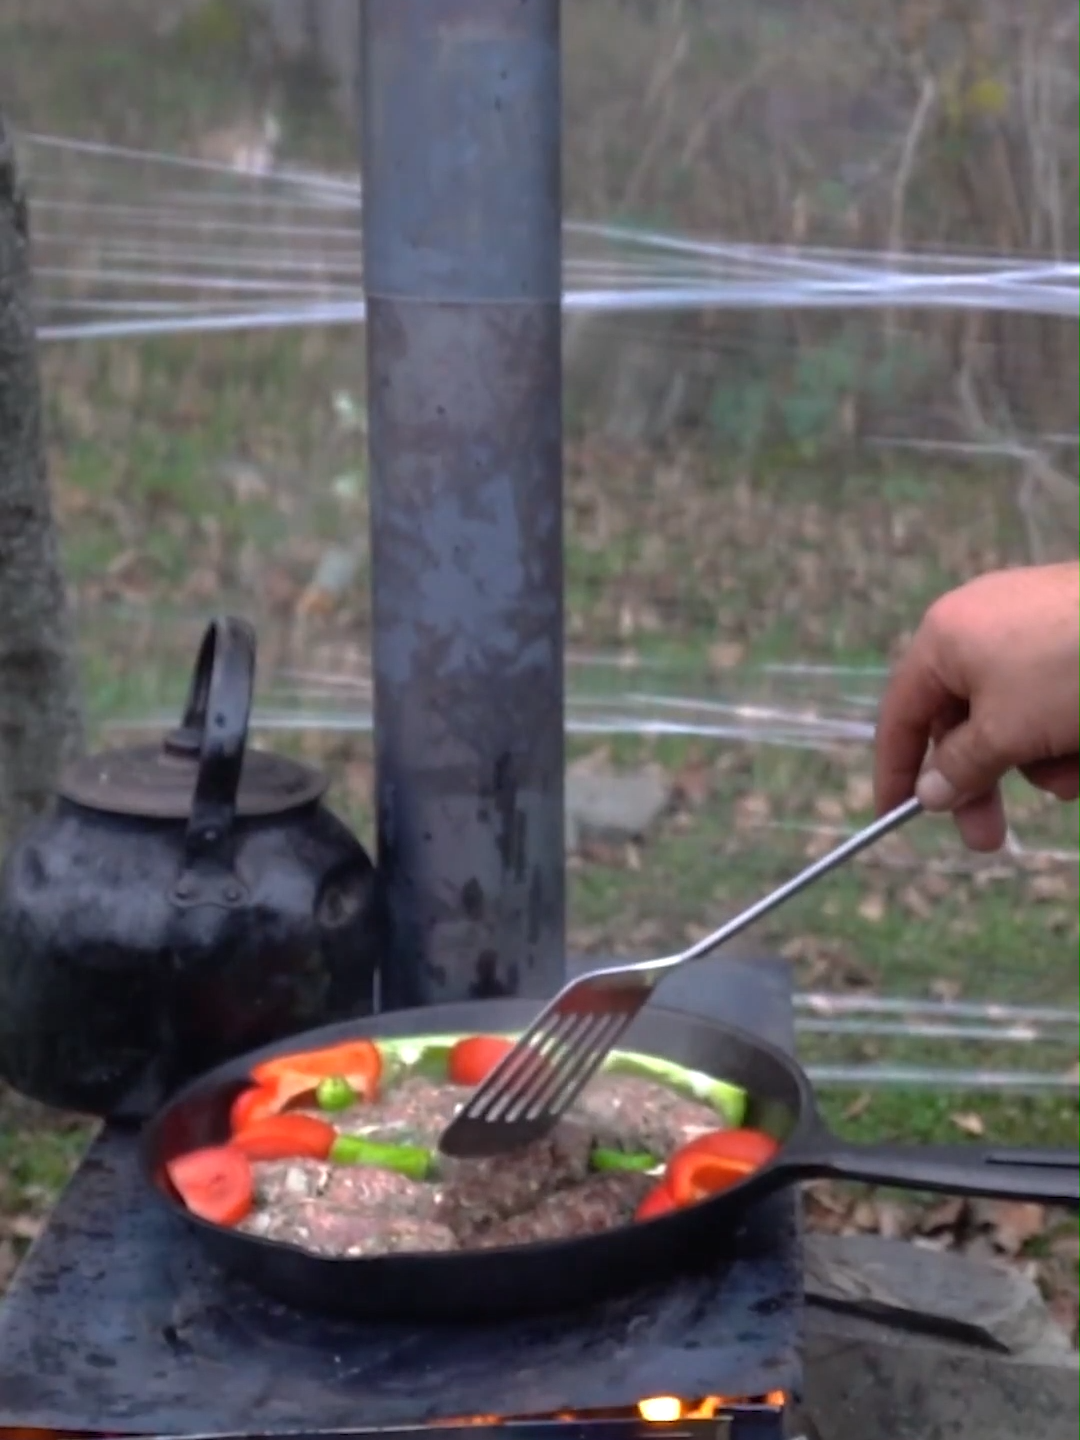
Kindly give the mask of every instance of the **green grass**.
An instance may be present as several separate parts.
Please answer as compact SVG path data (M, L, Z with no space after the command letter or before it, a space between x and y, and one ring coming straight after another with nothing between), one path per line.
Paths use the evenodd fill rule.
M87 1130L76 1124L60 1129L45 1125L41 1115L33 1116L22 1106L18 1111L12 1106L12 1113L19 1116L19 1129L13 1123L0 1132L0 1171L8 1188L7 1195L0 1191L0 1198L7 1202L48 1200L62 1187L74 1163L83 1151Z
M966 1138L957 1128L954 1117L977 1113L985 1121L989 1142L1011 1145L1056 1146L1075 1144L1077 1128L1077 1106L1074 1099L1025 1096L996 1099L991 1106L966 1094L895 1090L877 1094L853 1116L852 1094L826 1093L822 1110L838 1133L852 1141L870 1143L889 1141L907 1144L948 1142L959 1143Z

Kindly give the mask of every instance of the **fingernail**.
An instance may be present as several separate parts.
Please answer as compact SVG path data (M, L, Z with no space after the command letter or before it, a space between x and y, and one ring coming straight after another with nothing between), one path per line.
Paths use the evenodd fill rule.
M916 787L916 795L923 807L929 811L946 811L952 808L958 798L956 789L941 772L930 768L921 776Z

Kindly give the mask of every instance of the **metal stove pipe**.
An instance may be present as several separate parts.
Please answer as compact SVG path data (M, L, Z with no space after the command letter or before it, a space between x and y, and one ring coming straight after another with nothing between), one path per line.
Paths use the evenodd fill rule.
M564 779L561 323L560 45L558 0L366 0L363 5L362 136L364 271L366 292L378 843L393 928L392 950L381 981L385 1007L500 995L548 996L564 979Z

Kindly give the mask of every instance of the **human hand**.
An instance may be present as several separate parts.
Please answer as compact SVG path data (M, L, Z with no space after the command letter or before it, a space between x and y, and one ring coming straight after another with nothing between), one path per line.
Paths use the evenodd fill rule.
M999 784L1006 772L1017 767L1032 784L1064 801L1077 799L1080 788L1080 565L1068 563L988 573L946 594L931 606L891 677L881 707L875 741L875 792L881 814L916 793L928 811L952 811L965 843L973 850L992 851L1004 844L1006 825Z

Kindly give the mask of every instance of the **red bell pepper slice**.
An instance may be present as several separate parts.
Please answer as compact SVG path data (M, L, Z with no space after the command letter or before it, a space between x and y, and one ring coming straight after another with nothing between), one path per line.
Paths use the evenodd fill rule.
M300 1159L327 1160L336 1137L336 1130L332 1125L316 1117L296 1113L272 1115L252 1121L232 1137L232 1145L253 1161L270 1161Z
M675 1200L665 1182L660 1182L650 1190L639 1204L635 1213L635 1221L642 1222L657 1218L678 1208Z
M678 1153L669 1160L665 1175L665 1183L678 1207L691 1205L732 1187L752 1174L758 1167L744 1161L737 1161L700 1152Z
M230 1109L229 1124L232 1135L242 1130L252 1123L276 1114L283 1108L277 1089L269 1085L257 1085L244 1090L236 1097Z
M214 1224L231 1227L240 1223L251 1211L254 1201L254 1181L248 1156L230 1145L203 1148L179 1157L168 1163L166 1169L169 1178L188 1210L197 1217Z
M369 1039L359 1039L314 1051L291 1054L273 1058L252 1068L251 1076L257 1085L275 1091L278 1111L302 1096L314 1092L322 1080L334 1077L344 1078L359 1097L370 1101L376 1098L382 1071L382 1060L377 1046Z
M665 1172L665 1183L678 1206L690 1205L730 1188L767 1164L777 1153L780 1145L774 1138L760 1131L743 1128L733 1130L709 1132L684 1145L669 1158Z
M676 1154L708 1154L740 1164L744 1163L757 1168L769 1162L779 1150L779 1144L770 1134L757 1130L748 1128L708 1131L680 1147Z
M452 1084L472 1088L478 1086L504 1057L513 1049L513 1042L502 1037L481 1035L462 1039L456 1043L451 1050L448 1063L448 1078Z

